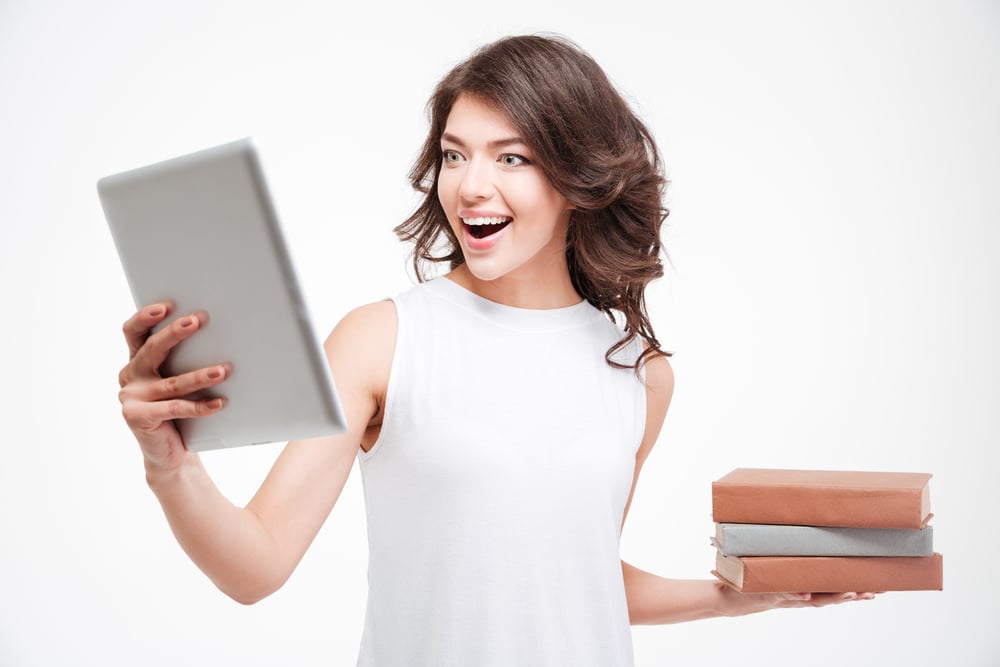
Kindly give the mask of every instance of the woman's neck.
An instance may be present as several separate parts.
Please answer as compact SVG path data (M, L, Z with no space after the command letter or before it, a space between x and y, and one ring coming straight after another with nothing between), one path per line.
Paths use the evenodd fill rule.
M489 281L478 279L464 263L446 276L457 284L482 297L494 302L513 307L529 309L552 309L572 306L581 302L582 298L573 287L568 268L562 271L548 271L545 276L535 272L521 272L515 271Z

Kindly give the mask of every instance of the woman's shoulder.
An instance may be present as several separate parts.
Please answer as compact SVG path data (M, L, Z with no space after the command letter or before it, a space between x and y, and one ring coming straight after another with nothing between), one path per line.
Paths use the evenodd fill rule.
M396 311L394 302L389 298L355 307L345 314L334 330L345 329L350 334L383 332L388 328L395 328L396 318Z
M666 355L658 354L647 360L642 367L645 380L648 413L658 421L662 422L669 407L673 395L675 381L673 369Z
M666 395L667 399L672 395L674 387L674 372L667 356L663 354L657 354L646 361L643 367L647 389L651 391L660 394Z
M357 307L349 311L334 328L325 341L324 347L332 366L343 370L352 369L361 376L379 378L388 375L388 370L391 365L397 332L397 317L394 303L390 300L382 300Z

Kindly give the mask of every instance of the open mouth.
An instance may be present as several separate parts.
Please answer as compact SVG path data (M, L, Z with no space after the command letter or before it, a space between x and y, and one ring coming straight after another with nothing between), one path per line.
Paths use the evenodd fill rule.
M473 238L481 239L492 235L499 231L512 222L512 218L508 217L482 217L478 218L463 218L463 222Z

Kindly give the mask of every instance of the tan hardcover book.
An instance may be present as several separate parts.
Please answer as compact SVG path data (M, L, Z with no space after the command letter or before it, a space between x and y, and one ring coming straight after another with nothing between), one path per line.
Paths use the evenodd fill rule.
M715 569L713 574L732 587L742 592L872 592L930 590L943 590L943 559L940 553L922 557L782 557L778 556L746 557L725 556L717 551Z
M858 527L863 528L923 528L930 519L929 473L738 468L712 483L713 521L718 522Z

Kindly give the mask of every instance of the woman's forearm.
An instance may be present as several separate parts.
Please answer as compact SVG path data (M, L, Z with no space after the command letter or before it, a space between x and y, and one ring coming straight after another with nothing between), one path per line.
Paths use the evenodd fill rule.
M198 456L190 456L181 468L163 472L147 466L147 482L159 501L176 539L195 564L225 593L240 603L252 604L279 588L286 579L275 544L257 516L249 510L237 507L223 496L209 476Z
M658 576L622 562L623 573L631 623L636 625L674 623L727 615L725 586L721 582L709 580L692 580L670 579Z
M622 567L631 624L666 624L722 616L738 616L781 608L821 607L856 600L872 600L876 594L869 592L821 593L795 592L769 593L741 593L716 580L684 580L664 578L634 567L623 561Z

